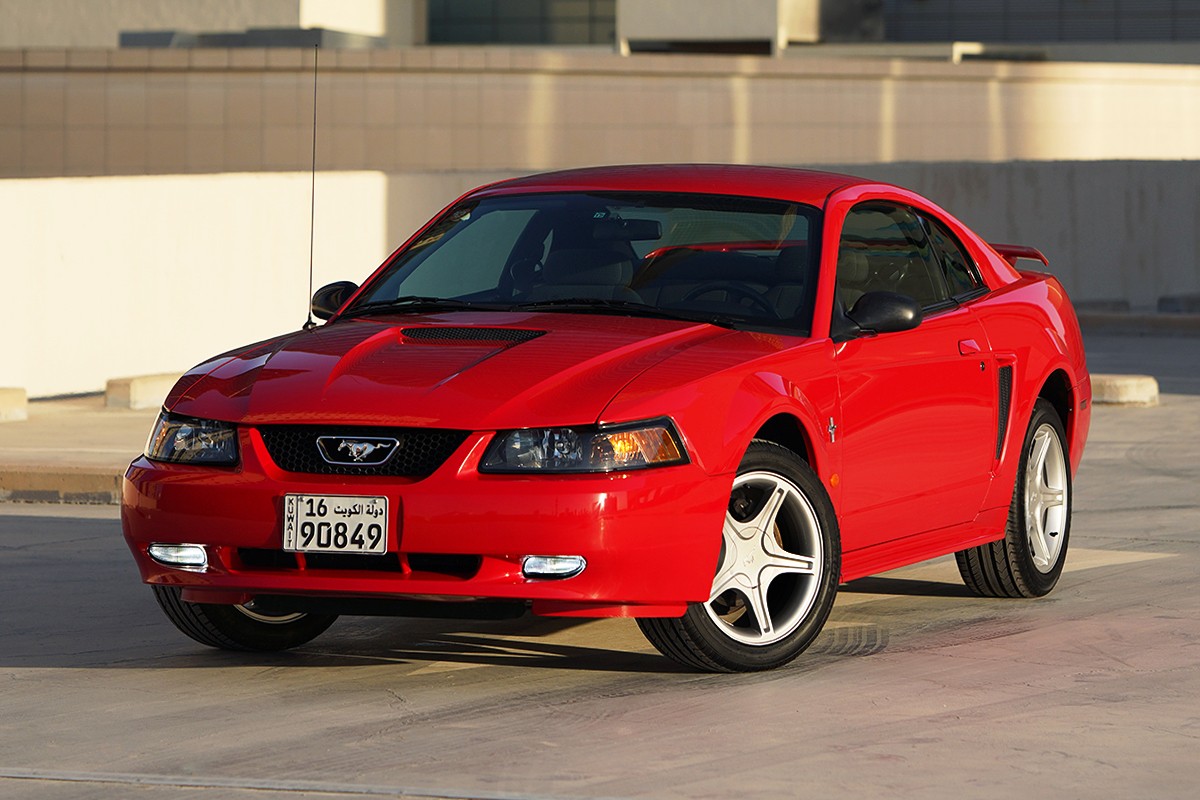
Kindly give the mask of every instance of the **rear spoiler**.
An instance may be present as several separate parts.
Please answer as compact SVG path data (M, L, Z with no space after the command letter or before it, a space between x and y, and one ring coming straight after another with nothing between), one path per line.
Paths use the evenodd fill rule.
M1017 260L1022 258L1040 261L1045 266L1049 266L1048 258L1038 249L1026 246L1005 244L989 243L991 247L1011 265L1015 268Z

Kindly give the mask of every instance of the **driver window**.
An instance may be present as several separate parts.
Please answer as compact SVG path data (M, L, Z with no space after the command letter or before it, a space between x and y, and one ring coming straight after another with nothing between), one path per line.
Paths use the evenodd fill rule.
M907 208L886 203L868 203L856 207L846 216L839 246L837 268L837 297L844 311L850 310L863 294L873 291L887 291L911 296L926 308L947 300L949 296L940 266L919 218Z

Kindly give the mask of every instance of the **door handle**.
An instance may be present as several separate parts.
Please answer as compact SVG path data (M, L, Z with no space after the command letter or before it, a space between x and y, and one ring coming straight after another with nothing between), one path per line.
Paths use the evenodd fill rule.
M981 353L981 348L977 342L973 339L965 339L959 341L958 344L960 355L966 356Z

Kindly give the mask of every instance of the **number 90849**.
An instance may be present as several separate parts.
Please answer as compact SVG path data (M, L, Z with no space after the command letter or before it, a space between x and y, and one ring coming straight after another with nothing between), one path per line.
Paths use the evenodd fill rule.
M283 549L292 552L325 552L379 554L387 552L389 519L387 498L379 496L353 496L289 494L284 496L283 535Z

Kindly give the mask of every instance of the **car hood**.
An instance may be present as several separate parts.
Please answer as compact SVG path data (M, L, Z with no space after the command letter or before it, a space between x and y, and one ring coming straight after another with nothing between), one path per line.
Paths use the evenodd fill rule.
M457 312L440 314L346 320L295 333L235 351L199 367L183 379L168 399L168 409L181 414L250 424L287 423L420 426L475 430L592 423L621 388L647 369L687 349L734 333L706 324L657 319L582 314Z

